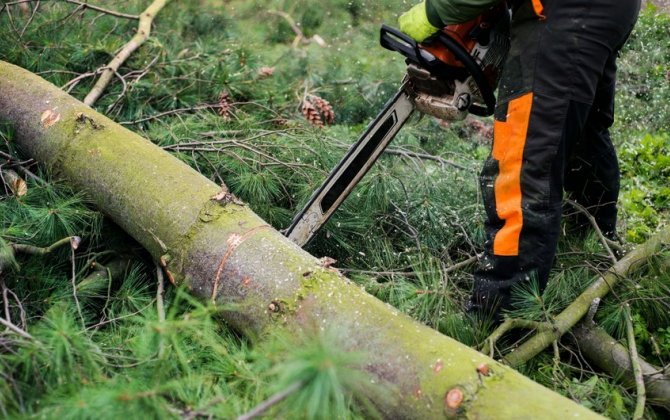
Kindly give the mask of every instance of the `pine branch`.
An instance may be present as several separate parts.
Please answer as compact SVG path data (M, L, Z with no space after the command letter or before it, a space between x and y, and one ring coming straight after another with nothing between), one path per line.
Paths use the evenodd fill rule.
M295 37L292 43L292 47L294 48L305 38L303 32L293 18L287 13L280 11L272 10L268 10L267 13L273 15L281 17L287 22L293 31L295 35Z
M84 2L76 0L61 0L61 1L77 5L79 9L83 10L88 9L116 17L125 19L136 20L140 19L140 16L136 15L122 13L107 9L94 5ZM17 1L5 3L1 9L0 7L0 12L6 7L13 5L18 5L21 7L29 3L33 2L40 3L40 0L17 0Z
M165 322L166 318L163 296L164 290L164 283L163 268L156 262L157 290L156 295L157 309L159 322Z
M80 303L77 294L76 273L76 269L75 252L77 248L80 240L78 237L79 241L77 241L75 246L75 241L71 241L71 267L72 273L71 278L72 292L73 296L76 306L78 314L82 324L82 328L86 328L86 324L83 316Z
M10 244L15 253L22 253L24 254L42 256L51 253L57 249L69 244L75 249L74 243L79 244L81 240L81 238L77 236L69 236L58 241L47 247L38 247L30 245L24 244Z
M386 148L383 153L391 155L395 155L409 158L413 158L423 160L427 160L434 161L438 163L442 166L448 165L463 170L469 170L466 167L450 160L445 159L439 156L432 155L425 153L421 153L409 151L401 148Z
M155 262L156 274L157 280L156 303L158 318L159 323L164 324L166 319L163 296L164 288L164 284L163 267L157 262ZM164 349L165 349L163 336L160 334L159 340L158 359L162 358L164 354Z
M645 385L638 357L634 331L631 316L630 306L627 302L624 306L628 346L630 355L630 360L635 380L637 392L637 400L635 410L632 419L637 420L642 418L644 414L646 395Z
M1 324L8 328L8 329L25 338L32 340L34 339L33 336L28 333L4 318L0 317L0 324Z
M260 416L272 407L282 401L293 393L299 390L304 385L304 381L300 380L295 382L283 390L273 395L269 398L258 405L248 412L238 417L237 420L250 420Z
M647 261L663 246L670 243L670 226L666 226L646 242L640 245L615 264L609 270L586 289L578 298L554 319L554 329L539 332L512 352L504 357L504 362L512 366L518 366L528 361L542 351L574 326L586 315L594 299L604 297L618 282Z
M516 318L507 318L501 325L497 327L495 331L486 339L480 348L480 352L488 349L489 353L489 357L493 358L497 341L502 338L503 335L514 329L525 329L541 331L554 329L551 323L545 322L541 322Z
M127 14L107 9L94 5L84 2L76 0L61 0L68 3L75 4L79 6L83 9L88 9L116 17L128 19L133 20L141 20L141 17L137 15Z
M91 106L96 102L110 82L113 76L117 74L119 68L130 56L136 50L149 38L151 30L151 26L155 16L166 4L170 0L156 0L140 15L138 31L133 37L109 63L99 79L92 89L83 101L86 105Z
M603 246L607 252L612 262L612 263L616 264L618 260L613 252L610 247L610 242L614 242L607 240L592 214L584 207L580 204L572 200L566 199L565 202L571 205L585 216L589 221L596 232Z

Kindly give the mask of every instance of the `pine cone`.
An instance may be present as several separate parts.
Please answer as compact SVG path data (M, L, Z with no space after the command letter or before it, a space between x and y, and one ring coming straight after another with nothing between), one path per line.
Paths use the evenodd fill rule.
M320 112L323 117L324 121L328 124L333 124L335 116L334 111L332 107L329 102L322 98L318 96L314 95L310 95L310 99L311 99L316 109Z
M323 121L318 111L312 103L308 99L304 99L302 106L302 113L307 120L313 125L320 128L324 127Z
M274 72L275 68L273 67L261 67L257 72L258 76L263 78L272 76Z
M218 114L226 121L230 120L231 112L230 112L232 107L230 101L230 96L229 92L224 90L220 93L219 98L219 107Z

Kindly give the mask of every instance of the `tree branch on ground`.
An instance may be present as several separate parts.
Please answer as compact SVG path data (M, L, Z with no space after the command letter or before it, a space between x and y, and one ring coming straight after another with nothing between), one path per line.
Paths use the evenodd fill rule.
M630 306L627 302L624 306L624 313L626 325L627 337L627 342L629 350L631 364L636 385L637 394L637 398L635 410L633 414L633 419L638 420L642 418L644 414L646 395L644 380L638 357L637 349L632 318L630 308Z
M571 337L575 342L582 356L611 376L619 378L623 385L630 389L635 389L639 386L634 374L629 350L595 323L584 320L578 323L571 331ZM670 412L670 378L663 369L653 365L638 357L637 362L640 367L647 397L646 401L652 405L663 407Z
M136 20L140 19L140 16L118 12L100 7L86 2L75 0L60 0L60 1L68 3L77 5L82 10L88 9L116 17L121 18L127 19ZM34 2L40 3L40 0L17 0L19 1L7 2L0 9L0 13L6 7L14 5L18 5L24 12L24 14L27 9L27 4Z
M88 106L92 106L102 94L105 89L120 67L130 56L137 49L149 38L151 31L151 27L155 16L166 4L170 0L156 0L144 11L140 14L138 30L135 36L126 44L122 48L109 63L103 71L100 77L90 92L85 98L83 102Z
M508 332L514 329L520 329L535 330L539 332L542 332L546 330L551 330L554 328L552 324L548 322L544 322L528 320L517 318L507 318L503 323L499 325L488 338L484 342L480 347L480 351L489 351L489 357L494 357L495 353L495 346L498 340L499 340Z
M518 366L528 361L546 348L577 324L587 313L594 299L603 297L609 293L616 284L634 270L649 260L662 246L670 243L670 226L666 226L644 243L637 247L611 267L606 273L597 279L571 304L563 311L555 317L553 324L555 328L539 332L521 345L513 352L504 357L504 362L512 366Z
M612 263L615 264L618 260L613 252L610 247L610 243L614 241L608 241L607 239L598 225L596 220L587 209L580 204L570 199L563 200L573 207L587 218L597 234L603 246L607 252Z
M273 395L246 413L238 417L237 420L251 420L264 414L268 410L295 392L301 389L304 384L304 381L296 381L285 389Z

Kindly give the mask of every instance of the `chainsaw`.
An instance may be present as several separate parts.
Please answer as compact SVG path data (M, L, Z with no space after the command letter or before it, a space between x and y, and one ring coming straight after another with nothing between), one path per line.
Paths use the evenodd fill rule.
M382 47L402 54L406 58L407 71L399 90L387 103L311 197L302 210L297 214L284 234L299 246L304 246L329 219L375 162L415 110L440 119L450 121L463 120L469 113L479 116L491 116L497 102L494 94L509 47L510 12L504 2L467 23L447 26L429 40L422 43L418 43L397 29L382 25L380 33L380 43Z

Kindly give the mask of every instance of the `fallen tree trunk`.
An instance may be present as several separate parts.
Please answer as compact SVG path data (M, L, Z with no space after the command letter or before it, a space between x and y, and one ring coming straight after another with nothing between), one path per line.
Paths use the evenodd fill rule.
M233 326L255 339L271 328L307 328L336 326L347 331L340 338L341 347L368 354L366 368L378 383L390 386L395 398L376 403L384 416L398 418L430 418L463 415L481 418L535 418L598 417L587 409L537 384L515 371L415 321L371 296L333 270L321 266L318 261L273 229L235 198L185 164L144 139L84 105L37 76L0 60L0 121L11 123L14 128L14 139L23 151L45 165L55 174L81 190L105 213L146 248L157 261L161 261L175 282L186 284L195 295L227 306L225 318Z
M624 386L632 389L636 388L629 351L621 344L600 327L594 324L590 325L587 323L581 322L570 331L578 345L581 354L601 369L614 377L620 378ZM670 411L670 378L664 374L663 369L653 366L639 357L639 364L641 368L647 395L647 402L653 405L660 406Z

